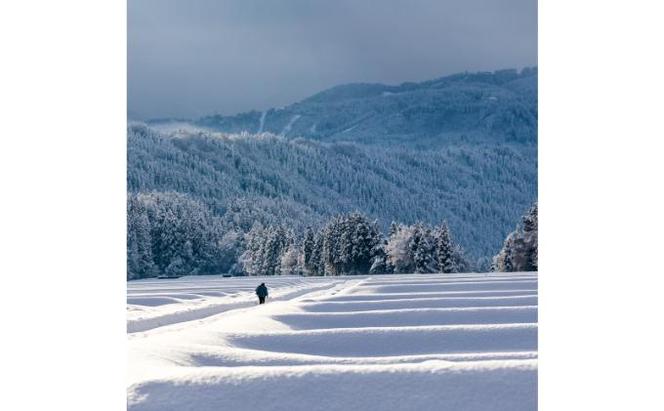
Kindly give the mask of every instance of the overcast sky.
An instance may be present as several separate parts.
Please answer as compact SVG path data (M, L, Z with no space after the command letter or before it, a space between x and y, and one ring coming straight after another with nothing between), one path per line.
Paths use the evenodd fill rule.
M253 109L261 110L289 104L335 85L352 82L376 82L396 84L406 81L420 81L458 72L534 66L537 61L537 0L157 0L128 0L128 109L130 118L181 117L189 118L212 113L233 114Z

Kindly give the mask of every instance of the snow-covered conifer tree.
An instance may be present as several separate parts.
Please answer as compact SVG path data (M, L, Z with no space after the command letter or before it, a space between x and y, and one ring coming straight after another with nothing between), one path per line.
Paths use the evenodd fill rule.
M325 266L323 257L324 245L324 235L322 231L315 236L315 240L310 262L311 275L321 276L325 275Z
M383 240L374 247L373 254L374 256L372 265L369 272L371 274L388 274L392 273L394 269L389 260L386 251L387 241Z
M494 257L493 266L494 271L503 271L507 272L518 271L537 271L538 267L538 263L537 259L538 253L538 208L537 203L536 202L522 218L521 225L514 231L508 235L500 252Z
M389 263L394 267L394 273L409 273L414 272L414 264L410 247L411 240L414 232L414 227L410 226L400 226L398 230L393 233L388 240L386 251Z
M458 273L465 273L470 272L474 269L469 260L466 256L465 250L460 245L455 243L453 246L453 255L454 265Z
M127 201L127 278L131 279L148 277L155 274L155 269L152 254L152 246L150 222L145 208L141 201L134 195L129 195Z
M436 253L438 265L438 270L443 273L454 273L458 271L458 268L455 263L454 250L454 244L453 244L449 228L446 222L445 222L437 229L436 236Z
M323 231L324 240L323 255L326 271L334 275L349 274L364 274L368 273L372 265L376 245L381 241L380 233L375 222L370 221L363 215L358 213L336 216L328 223Z
M245 236L245 242L246 246L245 250L241 256L239 261L242 267L242 271L248 275L259 275L262 268L263 253L264 249L263 245L265 241L265 231L260 223L255 223L250 230Z
M294 244L292 244L287 247L281 258L280 267L280 275L300 275L302 272L302 266L303 260L300 249Z
M434 241L431 234L431 230L420 223L419 223L414 226L414 230L409 245L410 251L414 265L414 271L417 273L430 273L435 271L435 263L434 252L435 248Z
M281 226L270 226L267 230L263 246L261 270L262 272L258 275L280 275L281 263L281 258L288 243L286 232Z
M392 221L388 232L388 237L390 237L394 235L399 231L400 227L400 226L396 221Z
M523 233L524 251L526 254L526 258L524 271L538 271L538 205L536 201L529 211L523 218L522 222L523 226Z
M304 238L303 245L303 253L304 267L311 276L315 270L313 266L313 256L315 244L315 240L314 233L311 227L307 227Z

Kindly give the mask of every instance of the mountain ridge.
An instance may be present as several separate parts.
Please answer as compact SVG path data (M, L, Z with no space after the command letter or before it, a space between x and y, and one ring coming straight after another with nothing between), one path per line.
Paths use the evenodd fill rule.
M475 73L462 73L417 83L407 82L396 86L377 83L354 83L335 86L282 108L273 108L263 111L251 111L230 116L216 115L202 117L191 122L196 125L214 130L235 133L245 131L253 133L265 131L292 138L302 137L326 141L352 141L366 143L407 144L424 137L431 143L443 143L448 139L464 135L472 139L488 138L495 141L516 141L536 145L537 109L537 68L527 68L520 71L513 69Z
M394 86L367 83L342 85L328 89L284 108L243 113L233 116L211 116L182 121L162 120L130 125L128 129L128 188L130 192L177 191L202 201L231 224L246 232L254 220L269 224L286 224L298 229L318 224L336 213L358 210L378 219L384 228L393 220L409 224L419 221L436 225L446 219L460 243L475 257L489 257L499 250L505 237L523 213L537 198L537 69L525 69L478 73L463 73L418 83L404 83Z

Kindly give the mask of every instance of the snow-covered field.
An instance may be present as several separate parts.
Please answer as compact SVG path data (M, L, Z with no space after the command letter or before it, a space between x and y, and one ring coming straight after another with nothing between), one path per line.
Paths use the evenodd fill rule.
M127 331L130 333L147 330L166 325L199 319L233 309L256 305L255 288L262 281L269 283L271 300L279 300L290 299L315 290L328 288L343 281L314 279L305 277L253 277L249 279L240 277L226 278L219 276L197 276L174 279L129 281L127 292Z
M129 321L129 373L128 404L130 410L506 410L535 410L537 406L537 275L529 273L481 274L396 275L361 277L306 278L295 277L247 278L190 277L174 280L137 281L128 283ZM263 280L271 289L267 304L257 307L252 291Z

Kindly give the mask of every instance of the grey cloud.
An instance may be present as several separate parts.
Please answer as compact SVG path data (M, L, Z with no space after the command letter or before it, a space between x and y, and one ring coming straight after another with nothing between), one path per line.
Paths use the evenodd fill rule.
M331 86L351 82L372 82L395 83L423 80L462 71L488 70L536 65L537 59L537 0L385 0L381 1L337 0L128 0L128 108L131 118L193 117L214 112L228 114L289 104Z

